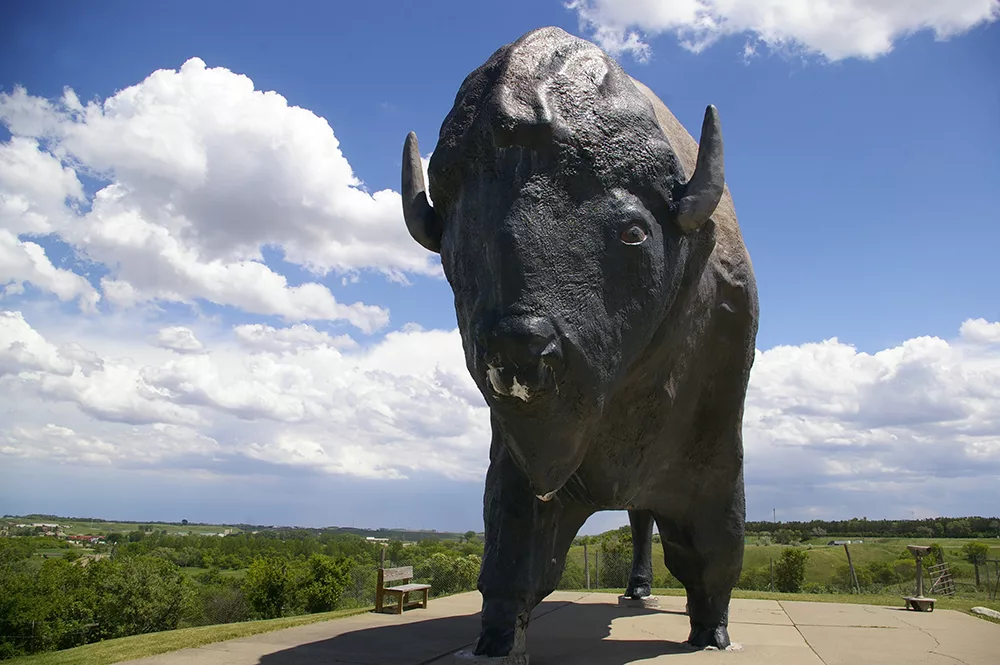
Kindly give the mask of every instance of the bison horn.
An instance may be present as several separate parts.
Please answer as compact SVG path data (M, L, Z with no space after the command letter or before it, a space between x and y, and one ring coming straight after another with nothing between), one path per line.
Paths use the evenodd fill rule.
M725 185L723 143L718 112L713 105L709 105L706 110L702 128L695 171L686 186L676 208L677 223L684 232L692 232L711 217L723 196Z
M410 132L405 140L402 163L402 199L404 220L410 234L420 245L433 252L440 253L442 232L442 224L427 198L422 166L418 146L417 138L414 132Z

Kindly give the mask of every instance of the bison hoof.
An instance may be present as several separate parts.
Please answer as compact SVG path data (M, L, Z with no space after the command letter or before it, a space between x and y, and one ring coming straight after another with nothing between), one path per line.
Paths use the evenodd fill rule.
M625 592L624 596L629 598L640 599L651 595L651 585L647 583L640 583L642 582L634 584L630 583Z
M692 627L687 643L691 646L701 649L712 647L722 650L727 649L731 643L726 626L707 626L694 624Z

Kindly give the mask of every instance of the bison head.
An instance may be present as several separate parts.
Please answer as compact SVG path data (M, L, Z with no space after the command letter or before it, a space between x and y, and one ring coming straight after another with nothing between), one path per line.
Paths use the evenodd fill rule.
M723 194L722 140L715 108L706 111L696 172L688 182L650 104L617 63L592 44L554 28L544 28L502 48L465 80L445 121L428 169L433 206L428 202L415 134L408 135L404 149L402 181L404 216L411 235L424 247L439 254L453 292L468 368L490 406L495 427L540 498L548 498L570 478L584 458L596 421L630 369L640 362L676 296L692 245L691 238L713 213Z

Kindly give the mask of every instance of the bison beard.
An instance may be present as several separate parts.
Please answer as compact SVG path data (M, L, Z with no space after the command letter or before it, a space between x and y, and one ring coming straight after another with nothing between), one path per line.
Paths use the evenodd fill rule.
M483 597L482 628L474 653L525 663L525 633L531 610L557 586L572 539L589 516L599 510L628 509L633 534L633 568L626 595L637 599L650 594L652 525L659 526L666 566L687 590L691 646L728 647L728 604L741 569L745 512L742 435L743 404L754 354L758 307L755 280L724 179L722 135L715 108L706 110L699 146L651 90L631 78L600 49L557 28L543 28L505 46L466 78L443 125L428 171L434 207L428 201L415 134L405 140L402 175L403 215L413 239L439 254L453 292L468 368L491 409L492 439L484 502L486 546L478 585Z

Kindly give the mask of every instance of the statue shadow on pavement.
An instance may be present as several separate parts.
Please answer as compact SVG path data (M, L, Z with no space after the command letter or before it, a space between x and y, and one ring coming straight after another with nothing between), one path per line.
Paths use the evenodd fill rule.
M259 665L314 665L343 662L355 664L402 665L423 665L432 663L474 643L478 636L480 625L479 613L380 626L358 630L268 654L260 658ZM527 638L527 649L532 665L553 665L569 662L584 655L589 665L620 665L664 655L690 653L694 650L683 643L656 639L608 639L612 620L653 614L684 614L679 612L620 607L604 604L580 604L557 602L543 602L535 609Z

